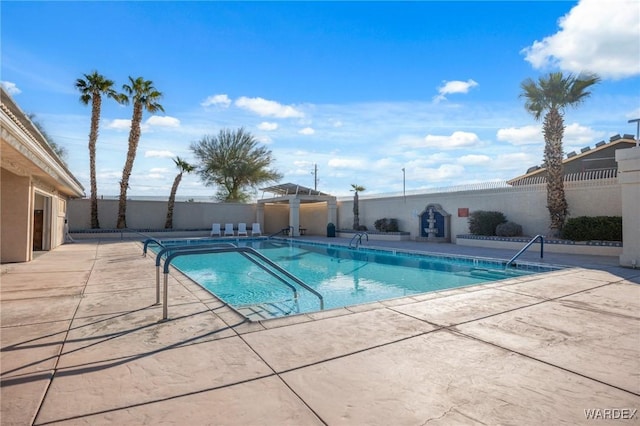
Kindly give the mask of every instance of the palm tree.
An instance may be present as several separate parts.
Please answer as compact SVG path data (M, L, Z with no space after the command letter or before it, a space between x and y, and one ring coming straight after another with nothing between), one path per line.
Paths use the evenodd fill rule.
M84 74L84 79L80 78L76 80L75 86L81 93L80 100L84 105L88 105L91 100L92 108L88 149L89 147L90 172L90 206L91 228L95 229L99 228L97 194L96 165L96 146L98 135L100 116L101 112L102 96L104 95L115 100L120 103L123 98L113 88L114 82L107 79L96 71L90 74Z
M353 225L353 230L359 230L360 225L359 224L359 198L358 193L366 190L366 188L362 186L355 184L351 184L352 189L350 190L354 193L353 212L354 216Z
M538 121L544 113L543 132L545 142L544 157L547 175L547 205L550 215L550 229L553 236L559 236L568 214L568 206L564 192L563 153L562 143L564 130L564 109L569 106L576 107L592 94L586 89L600 81L599 76L592 74L581 74L577 76L570 74L566 76L560 72L551 73L546 77L540 77L537 83L530 78L524 80L521 84L522 92L520 96L525 98L525 108Z
M168 203L168 208L166 221L165 225L165 229L169 229L173 228L173 214L175 202L175 198L177 190L182 178L183 173L190 173L195 170L195 166L188 163L179 157L177 157L173 160L180 172L176 175L171 191Z
M136 154L141 132L141 124L144 110L153 113L159 111L164 111L162 105L158 102L162 96L161 92L157 91L151 80L145 80L141 77L134 79L129 77L130 84L123 85L123 89L124 93L123 100L126 103L133 100L133 113L131 123L131 128L128 141L128 150L122 177L120 184L120 193L117 226L118 229L126 228L126 199L128 184Z
M281 174L270 168L273 159L271 151L258 145L256 139L243 128L234 131L226 129L221 130L217 136L206 136L198 142L191 145L191 149L199 162L199 175L206 186L218 186L216 197L219 201L229 202L245 202L249 200L251 195L250 191L255 189L260 184L277 181L282 178Z

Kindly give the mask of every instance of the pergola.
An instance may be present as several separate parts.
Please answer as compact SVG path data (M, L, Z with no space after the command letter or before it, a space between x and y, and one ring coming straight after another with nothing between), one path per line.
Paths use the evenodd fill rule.
M336 197L304 186L291 183L287 183L260 189L263 191L263 198L257 201L257 216L258 222L264 223L264 207L266 203L289 203L289 224L292 236L299 236L300 214L300 203L311 203L326 202L328 207L327 212L327 223L336 223L337 217L337 202ZM265 193L272 194L274 197L264 198Z

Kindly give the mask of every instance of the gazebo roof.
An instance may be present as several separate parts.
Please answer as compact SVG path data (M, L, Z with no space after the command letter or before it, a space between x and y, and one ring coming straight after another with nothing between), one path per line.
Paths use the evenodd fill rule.
M324 196L328 196L330 195L301 185L290 183L286 183L260 189L264 192L271 193L277 195L283 196L294 195L309 195Z
M306 203L325 202L331 200L335 200L335 197L325 193L304 186L291 183L286 183L260 189L263 191L263 198L257 202L262 203L289 203L295 199L302 203ZM265 198L264 193L274 194L272 198Z

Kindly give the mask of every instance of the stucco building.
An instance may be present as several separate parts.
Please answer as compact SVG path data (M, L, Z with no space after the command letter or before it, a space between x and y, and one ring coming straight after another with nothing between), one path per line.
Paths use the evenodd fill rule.
M64 243L64 227L67 210L67 201L71 198L84 197L84 189L53 150L45 138L7 92L2 87L0 101L1 144L0 149L1 170L0 181L0 259L2 263L31 261L34 251L50 250Z

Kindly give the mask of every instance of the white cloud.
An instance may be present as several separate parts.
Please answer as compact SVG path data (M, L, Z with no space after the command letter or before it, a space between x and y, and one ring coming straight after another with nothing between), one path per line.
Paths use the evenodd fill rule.
M444 81L442 86L438 88L438 95L434 97L434 101L437 102L444 100L446 100L446 95L450 94L461 93L466 94L472 88L478 85L478 83L471 79L464 81Z
M313 128L309 127L306 127L298 131L299 134L306 135L311 135L315 133L315 131Z
M283 105L277 102L268 100L259 97L255 98L241 97L235 101L235 105L240 108L248 110L262 116L267 116L279 118L303 118L305 114L291 106Z
M175 154L170 151L166 150L149 150L144 153L144 157L147 158L171 158L175 157Z
M328 165L330 168L339 169L345 169L362 170L367 168L367 165L364 159L342 158L334 158L329 160Z
M230 106L231 102L230 98L225 94L219 94L207 97L200 105L204 107L215 105L216 106L220 106L226 108Z
M260 130L267 131L273 131L278 129L278 123L270 122L263 122L258 125L258 129Z
M593 142L595 139L602 138L609 136L602 132L595 131L589 127L583 126L577 123L573 123L566 126L564 133L563 143L568 144L572 144L587 145Z
M0 85L11 95L16 95L21 93L21 91L17 86L15 83L7 81L0 81Z
M163 179L167 177L162 174L156 173L150 173L146 175L147 178L154 179Z
M429 181L442 181L450 178L463 176L464 171L464 167L460 165L450 164L443 164L436 168L419 168L413 171L413 175L415 179Z
M164 173L168 173L169 171L169 169L165 168L152 168L148 171L151 173L159 173L163 174Z
M492 163L492 169L498 171L513 171L516 173L524 174L528 168L535 165L539 165L542 161L542 152L538 153L533 153L521 152L519 153L500 154Z
M260 135L255 137L256 140L266 145L271 144L273 143L273 139L268 136L264 135Z
M177 118L166 116L155 116L155 115L148 118L145 125L151 126L166 127L171 127L175 128L180 127L180 122Z
M480 165L489 163L491 160L491 158L485 155L469 154L458 158L458 163L464 165Z
M106 128L117 130L129 130L131 127L131 120L129 119L115 119L107 123Z
M478 137L475 133L457 131L448 136L444 135L428 135L422 139L414 138L405 138L401 143L407 146L419 148L456 149L466 147L474 147L479 145L480 141Z
M581 0L570 12L559 20L560 30L553 35L546 37L541 41L535 41L532 45L521 52L534 68L539 69L554 67L577 74L583 72L593 72L604 78L617 79L640 75L640 23L638 5L637 1L621 0Z
M543 144L544 142L541 125L529 125L524 127L499 129L497 132L497 140L507 142L513 145L520 146L520 145Z

